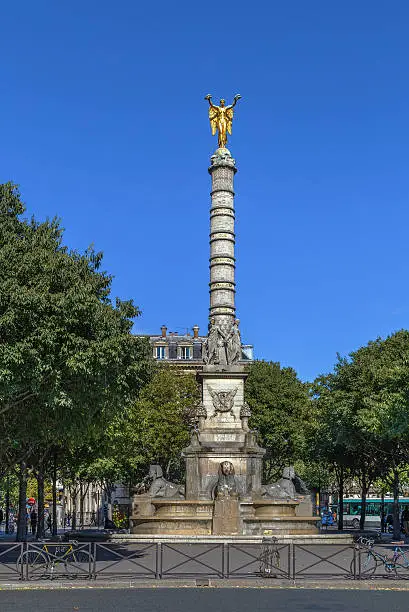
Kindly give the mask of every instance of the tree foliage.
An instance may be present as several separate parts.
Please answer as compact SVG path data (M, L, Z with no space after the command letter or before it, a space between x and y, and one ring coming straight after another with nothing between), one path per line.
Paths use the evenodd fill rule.
M251 365L245 387L245 395L252 412L250 425L259 432L261 445L267 450L265 463L267 480L272 481L280 475L283 467L292 463L303 455L305 450L305 422L309 418L310 404L307 385L301 382L292 368L282 368L279 363L259 361Z
M41 221L23 219L24 207L16 187L9 183L0 186L0 421L2 432L0 439L0 458L3 466L20 464L20 472L32 463L43 464L48 455L58 449L65 454L80 444L92 444L115 415L136 399L141 388L150 378L153 366L148 341L131 336L132 319L140 314L132 301L111 300L112 277L101 269L102 255L91 247L82 254L63 245L63 231L57 219Z
M311 448L313 453L337 468L349 469L360 482L364 500L369 487L377 478L390 479L390 485L397 497L399 486L399 474L408 462L409 436L409 367L409 332L402 330L384 339L379 338L353 352L346 358L339 357L333 372L329 376L319 378L314 385L314 398L316 417ZM397 532L397 517L395 516L395 528ZM395 515L398 510L395 503ZM365 523L362 517L361 526Z
M183 463L181 457L182 450L189 445L194 408L200 397L199 389L194 374L182 374L168 367L160 367L153 378L142 390L139 397L129 408L123 420L115 424L117 435L112 435L112 440L118 442L117 455L121 454L125 462L125 469L129 475L131 481L143 476L152 462L162 466L167 477L179 480L183 479Z

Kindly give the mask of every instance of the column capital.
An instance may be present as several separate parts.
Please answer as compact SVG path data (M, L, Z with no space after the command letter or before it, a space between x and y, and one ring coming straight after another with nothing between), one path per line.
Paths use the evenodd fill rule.
M224 167L229 167L235 172L233 173L237 172L237 168L235 166L235 160L232 156L230 152L227 148L218 148L211 157L210 162L210 166L208 170L210 174L217 168Z

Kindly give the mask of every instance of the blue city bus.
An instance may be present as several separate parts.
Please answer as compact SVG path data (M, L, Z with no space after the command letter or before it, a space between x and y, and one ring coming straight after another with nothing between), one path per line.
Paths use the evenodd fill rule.
M355 528L359 528L362 503L362 498L344 498L344 525ZM381 528L381 520L382 498L367 498L366 503L366 511L365 528ZM393 498L389 497L385 497L384 502L385 517L392 513L393 509ZM399 512L401 513L405 507L409 507L409 498L405 497L399 497Z

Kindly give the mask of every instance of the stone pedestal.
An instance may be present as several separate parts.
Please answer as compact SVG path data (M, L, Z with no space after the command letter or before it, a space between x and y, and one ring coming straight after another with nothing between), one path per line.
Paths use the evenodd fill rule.
M241 499L251 498L253 492L261 489L262 460L266 451L258 446L255 433L248 430L247 424L248 414L244 400L244 382L247 376L242 366L225 366L223 369L214 365L207 365L197 375L203 391L200 408L201 420L198 431L193 435L191 445L182 452L186 462L186 499L214 499L214 489L218 481L220 465L224 460L233 463L238 492Z
M213 524L212 535L237 535L241 533L240 516L240 508L238 499L230 497L224 497L215 499L214 507Z

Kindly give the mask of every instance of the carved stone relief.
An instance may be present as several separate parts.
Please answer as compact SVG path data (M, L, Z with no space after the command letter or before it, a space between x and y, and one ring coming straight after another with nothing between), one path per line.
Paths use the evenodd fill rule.
M217 392L210 388L212 387L206 386L212 398L215 411L212 417L216 417L218 413L230 413L234 418L233 406L234 408L234 399L237 392L238 388L233 389L228 391L219 391Z

